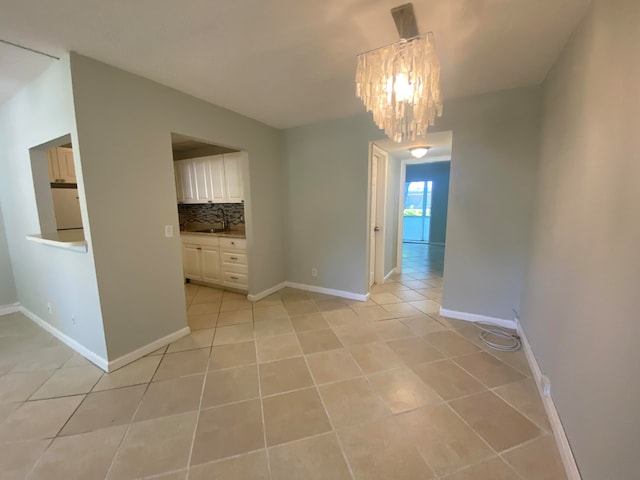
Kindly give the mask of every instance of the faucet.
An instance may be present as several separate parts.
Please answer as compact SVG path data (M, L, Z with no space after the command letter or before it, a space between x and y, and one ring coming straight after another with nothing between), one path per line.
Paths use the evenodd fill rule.
M225 232L228 228L228 226L225 212L223 208L219 208L217 212L217 214L222 216L222 228Z

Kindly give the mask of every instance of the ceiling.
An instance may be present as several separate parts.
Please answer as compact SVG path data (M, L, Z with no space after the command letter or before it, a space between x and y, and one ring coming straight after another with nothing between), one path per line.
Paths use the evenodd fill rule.
M179 134L173 133L171 134L173 157L174 161L192 158L196 158L206 156L217 155L226 153L237 152L238 150L233 149L218 145L200 141L191 137L186 136Z
M451 160L453 131L444 131L442 132L428 133L423 140L411 142L412 141L405 141L401 143L396 143L389 139L378 140L374 143L388 152L394 158L398 160L409 160L422 163ZM408 149L419 146L426 146L430 147L426 156L421 159L417 159L412 156Z
M334 0L312 1L286 0L191 0L182 2L166 0L59 0L51 3L38 0L0 0L0 38L58 56L74 51L169 86L279 128L285 128L362 113L364 109L354 93L355 55L399 40L389 9L402 4L402 0ZM413 0L420 32L433 31L442 66L442 81L445 97L450 98L537 84L541 82L587 8L590 0ZM39 55L0 44L0 104L55 61Z

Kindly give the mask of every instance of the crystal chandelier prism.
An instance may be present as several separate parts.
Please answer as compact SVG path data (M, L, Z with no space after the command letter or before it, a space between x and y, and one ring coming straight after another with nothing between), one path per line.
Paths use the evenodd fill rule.
M442 116L442 98L440 82L440 64L434 46L432 32L410 38L402 38L399 42L357 55L356 94L363 102L366 110L372 112L376 125L383 130L390 139L399 143L406 140L415 141L416 137L424 137L429 126L434 125L436 116Z

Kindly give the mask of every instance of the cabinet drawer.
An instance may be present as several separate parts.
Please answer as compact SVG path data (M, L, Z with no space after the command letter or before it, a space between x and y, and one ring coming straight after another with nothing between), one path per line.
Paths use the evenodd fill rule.
M230 238L220 238L220 244L221 248L240 250L246 250L246 239Z
M224 272L223 277L224 279L224 283L233 286L244 287L245 289L248 285L247 275L245 274L230 272Z
M222 269L224 272L246 274L248 273L248 267L245 265L237 264L233 264L223 263L222 265Z
M225 264L230 264L247 265L247 258L246 254L242 253L238 253L229 251L224 251L222 255L222 259Z
M181 234L181 240L183 244L201 245L212 246L219 246L220 241L219 237L206 235L197 235Z

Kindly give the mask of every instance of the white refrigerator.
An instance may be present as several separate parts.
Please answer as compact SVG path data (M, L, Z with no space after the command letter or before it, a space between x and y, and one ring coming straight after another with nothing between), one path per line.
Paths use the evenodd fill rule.
M51 188L56 221L58 230L76 229L83 228L81 217L78 192L77 188Z

